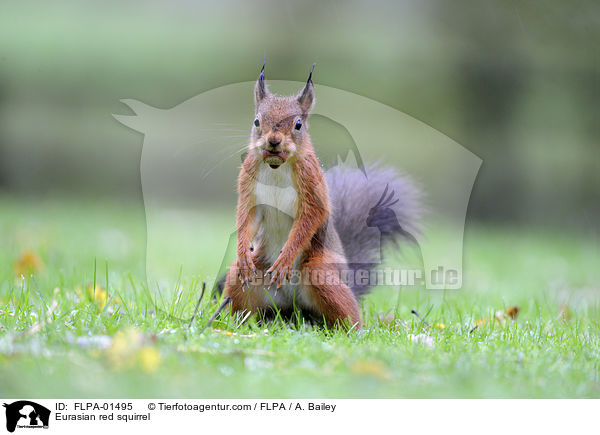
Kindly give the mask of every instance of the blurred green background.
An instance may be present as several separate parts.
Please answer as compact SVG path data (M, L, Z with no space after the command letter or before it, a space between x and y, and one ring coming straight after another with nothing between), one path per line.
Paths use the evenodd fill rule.
M596 229L600 215L599 80L600 5L594 1L496 2L390 2L324 1L195 2L179 0L170 2L97 1L65 2L3 2L0 8L0 191L14 196L85 195L89 198L122 198L142 202L139 170L142 136L113 120L111 113L131 113L118 100L129 97L160 108L169 108L204 91L231 83L254 80L266 54L270 79L304 80L311 63L318 61L315 82L372 98L421 120L477 154L484 162L475 186L469 212L470 218L490 222L535 223Z
M600 393L600 306L599 298L600 134L600 4L596 1L416 1L412 2L302 1L139 2L110 0L106 1L3 1L0 5L0 388L2 396L91 397L250 397L598 397ZM268 80L304 81L311 64L316 61L315 83L367 97L417 118L484 159L472 194L464 240L465 287L459 292L376 290L362 301L367 334L327 334L319 330L290 329L283 325L235 325L225 316L204 333L197 333L216 307L206 296L191 335L187 327L202 279L211 284L224 253L219 234L233 228L234 203L222 200L235 190L235 180L223 172L209 199L186 221L169 217L158 222L155 266L165 265L182 256L196 265L168 275L166 284L145 280L148 238L140 175L143 136L119 123L111 114L133 114L120 100L129 98L166 110L210 89L255 79L266 54ZM521 307L516 322L494 320L508 305ZM373 143L381 157L397 153L393 143ZM122 368L113 360L119 346L134 349L121 356L132 364ZM426 348L410 338L427 333L436 344ZM151 356L149 367L138 367L138 350ZM197 243L198 227L213 232ZM179 232L185 243L173 243L173 233Z

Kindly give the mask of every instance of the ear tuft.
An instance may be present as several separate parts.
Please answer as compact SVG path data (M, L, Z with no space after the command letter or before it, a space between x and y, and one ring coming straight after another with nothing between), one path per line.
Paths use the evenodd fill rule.
M265 83L265 68L266 60L263 65L256 83L255 88L255 105L257 108L259 104L268 94L268 90Z
M303 114L308 114L312 108L314 104L314 86L312 80L312 74L317 63L314 63L310 71L308 78L305 86L297 98L298 102L300 105Z

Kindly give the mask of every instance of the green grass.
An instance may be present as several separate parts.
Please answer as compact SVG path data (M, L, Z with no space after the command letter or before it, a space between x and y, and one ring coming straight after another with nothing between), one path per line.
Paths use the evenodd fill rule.
M218 304L205 296L193 328L186 328L204 280L211 281L224 246L184 247L201 262L196 275L175 276L159 289L147 287L144 279L145 227L142 204L118 204L105 201L28 200L0 196L0 395L4 397L383 397L600 397L600 279L598 238L552 230L468 225L465 237L465 283L462 290L445 292L378 289L363 300L364 331L347 333L278 322L260 326L252 319L241 326L237 320L223 315L209 329L199 332ZM31 277L20 280L15 277L14 262L28 249L40 257L43 266ZM477 319L491 316L508 306L520 306L518 319L501 324L492 320L469 333ZM206 212L205 222L224 226L231 216ZM410 335L427 334L434 340L431 347L412 342ZM558 313L564 303L570 310L570 321L560 319ZM410 313L417 309L423 320ZM96 293L87 290L98 284ZM443 329L428 325L445 324Z

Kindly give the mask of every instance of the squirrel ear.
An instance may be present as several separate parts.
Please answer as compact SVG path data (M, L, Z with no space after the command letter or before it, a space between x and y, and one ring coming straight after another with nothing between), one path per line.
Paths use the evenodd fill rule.
M312 74L314 70L316 63L314 63L311 69L305 86L297 98L299 104L303 113L303 114L307 114L312 108L314 104L314 86L312 80Z
M264 63L256 83L255 86L255 105L258 106L261 101L268 95L268 90L265 83L265 63Z

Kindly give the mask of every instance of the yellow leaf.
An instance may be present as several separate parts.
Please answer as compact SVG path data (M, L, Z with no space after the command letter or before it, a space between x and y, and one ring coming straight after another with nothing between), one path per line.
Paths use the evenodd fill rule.
M352 364L350 368L352 372L361 375L367 375L375 377L381 380L388 380L390 376L386 368L380 361L374 360L361 360Z
M151 345L151 341L140 332L133 328L123 331L119 331L114 337L111 344L106 350L105 354L108 362L111 367L116 370L129 369L137 367L147 373L152 373L158 368L160 361L160 356L158 351L155 347Z
M88 288L88 293L91 300L98 305L99 310L102 310L106 304L108 300L107 291L99 285L96 285L95 288L91 284Z
M125 331L120 331L115 334L111 346L106 351L107 360L112 367L116 369L131 367L135 361L135 356L138 349L142 346L144 339L143 334L132 328Z
M109 295L106 289L97 284L94 289L94 285L89 285L87 289L89 299L97 305L99 310L102 311L110 299ZM112 297L112 304L120 304L121 300L117 297Z
M144 372L149 373L155 372L158 367L160 361L160 357L158 351L155 347L149 346L143 346L139 351L137 357L139 363L141 367Z
M19 258L13 263L14 270L17 277L26 276L37 272L43 269L44 265L39 256L35 252L28 250L23 252Z
M488 319L486 316L485 318L481 318L479 319L475 322L475 326L479 326L484 325L487 323Z

